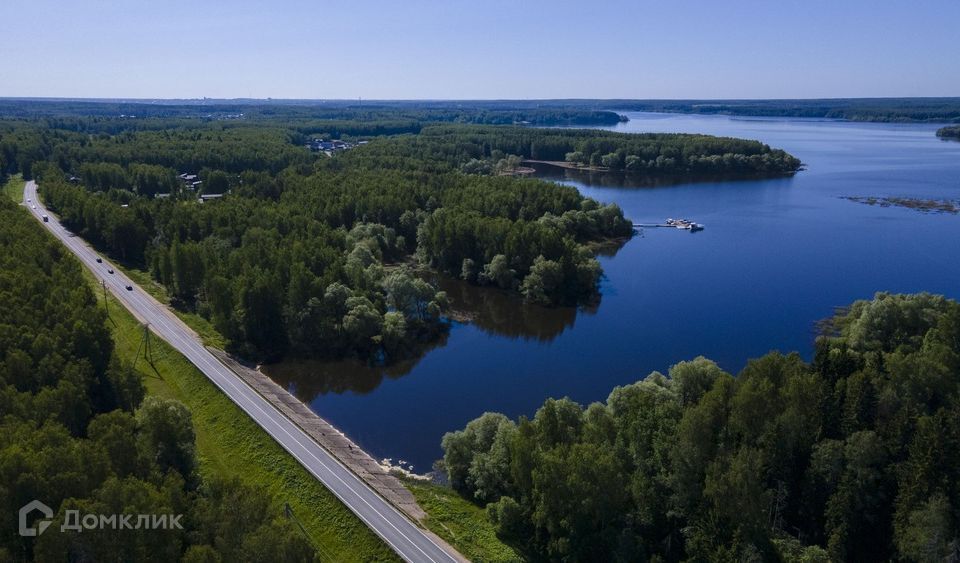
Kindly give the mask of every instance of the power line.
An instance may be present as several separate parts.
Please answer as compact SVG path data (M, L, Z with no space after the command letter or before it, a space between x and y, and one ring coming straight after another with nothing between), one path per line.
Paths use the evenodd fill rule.
M295 515L291 506L285 502L284 505L284 513L287 518L293 520L300 530L309 544L311 545L318 554L322 560L329 561L337 561L334 557L320 546L313 541L303 525Z

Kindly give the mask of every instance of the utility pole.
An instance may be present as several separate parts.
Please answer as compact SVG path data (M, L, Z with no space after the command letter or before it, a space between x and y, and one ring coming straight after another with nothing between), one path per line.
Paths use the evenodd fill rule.
M140 353L141 349L144 349L144 357L152 366L152 356L150 347L149 330L149 323L146 324L142 325L144 330L140 343L139 343L133 366L135 369Z
M136 364L139 358L139 355L141 350L143 346L143 339L142 337L138 345L138 350L137 350L133 364L133 367L136 368Z
M147 323L143 325L144 327L144 333L143 337L145 344L145 358L152 367L153 363L153 359L149 327L149 323Z
M284 504L284 516L295 523L302 533L304 537L317 553L322 561L335 561L336 559L319 545L315 544L303 525L295 515L292 508L286 501Z
M108 300L106 287L105 280L101 280L101 282L103 293L103 298L105 310L106 313L108 318L109 318Z
M770 527L775 533L779 533L782 529L783 520L782 517L782 511L789 496L787 488L783 481L777 480L777 489L771 503L770 512Z

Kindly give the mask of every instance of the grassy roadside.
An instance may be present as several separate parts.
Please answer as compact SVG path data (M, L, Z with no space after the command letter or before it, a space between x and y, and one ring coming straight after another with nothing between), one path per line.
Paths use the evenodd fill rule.
M170 305L170 299L166 289L162 284L153 279L149 272L134 267L118 264L118 268L139 286L156 299L167 306L172 312L200 336L205 345L215 347L222 350L226 348L226 340L214 327L210 321L198 314L180 310Z
M226 341L208 320L198 314L183 311L170 306L170 310L199 335L205 345L211 346L222 349L226 348ZM114 264L132 280L160 302L169 306L170 299L165 288L153 279L148 272L113 260ZM20 174L11 176L2 188L3 193L18 203L22 201L24 182Z
M151 338L153 365L146 362L140 349L143 332L140 323L108 293L109 324L119 357L135 364L144 380L148 393L184 402L193 414L201 474L213 476L237 477L251 484L266 487L279 506L288 502L325 561L381 561L398 560L395 555L341 503L181 355L160 339ZM470 559L478 561L522 561L517 553L497 539L483 509L465 500L449 488L416 480L404 481L428 515L426 526ZM203 343L223 349L225 340L206 319L198 315L179 311L171 307L172 311L201 336ZM145 271L129 266L117 266L132 280L160 302L170 304L166 289ZM22 199L23 181L18 175L3 186L4 192L18 202ZM85 276L92 285L99 304L103 304L104 296L95 277L85 269Z
M144 379L148 394L179 400L191 409L195 428L200 473L206 476L236 477L250 484L264 487L278 505L289 504L324 561L390 561L398 559L390 549L338 500L189 362L165 342L155 337L151 338L153 365L144 360L142 350L137 360L143 331L136 319L109 293L106 300L110 318L108 324L114 337L116 352L122 359L132 362L137 358L136 367ZM94 288L99 303L103 304L104 296L93 276L84 272Z
M517 552L498 539L484 509L466 500L450 488L416 479L403 479L404 484L414 495L418 503L428 514L425 524L430 530L455 547L462 554L473 561L496 562L518 562L524 560Z
M23 197L24 181L21 174L17 174L9 177L0 189L3 193L6 196L16 203L22 203Z
M99 304L109 309L108 325L115 343L115 353L122 359L134 364L144 381L148 394L179 400L192 411L200 473L204 476L235 477L249 484L265 488L277 504L277 512L287 502L323 561L398 561L397 556L332 494L233 403L185 358L158 337L151 338L152 364L145 361L141 347L143 332L141 325L111 294L104 295L95 276L84 268L84 276L91 285ZM23 186L22 179L16 176L2 186L5 196L21 201ZM143 280L134 275L130 276L140 284Z
M516 552L497 538L484 510L464 499L450 488L413 479L405 479L404 483L412 492L420 505L428 514L425 525L471 560L490 562L523 561ZM196 386L192 379L199 377L224 402L268 440L275 449L280 448L215 388L184 358L160 341L166 351L154 355L154 364L162 375L167 354L176 355L173 371L181 375L177 378L150 376L149 367L141 358L137 366L144 375L149 393L177 399L192 409L197 430L198 450L203 457L207 448L200 443L211 439L201 434L196 406L174 391L185 391L187 395L194 396ZM111 317L118 325L112 327L118 351L124 349L124 359L132 359L136 354L142 332L134 318L109 294ZM210 446L215 452L224 454L201 460L201 469L206 461L214 465L211 469L215 474L233 475L236 470L233 457L227 455L235 442L224 445L214 444ZM161 302L169 303L165 289L142 270L123 268L124 272ZM206 319L192 314L198 320L198 324L187 323L201 335L206 344L221 347L223 339ZM219 435L221 423L213 419L209 427ZM275 494L279 502L290 502L284 499L282 489L279 495ZM222 423L232 428L229 416ZM303 513L291 501L297 515ZM121 309L123 319L118 318L117 309ZM182 318L190 314L176 312ZM285 457L305 473L292 459ZM208 333L198 327L208 327ZM219 413L219 408L209 412ZM97 297L102 301L102 293ZM301 489L299 482L295 488Z

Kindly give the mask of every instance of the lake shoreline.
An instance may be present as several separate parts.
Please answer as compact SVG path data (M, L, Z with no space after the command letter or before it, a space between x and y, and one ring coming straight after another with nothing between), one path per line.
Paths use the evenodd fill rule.
M525 304L515 295L422 271L450 295L452 325L448 338L419 357L393 366L372 367L349 361L266 370L379 459L391 457L413 463L419 473L442 455L439 444L444 432L461 427L484 411L531 417L547 397L569 397L582 404L603 400L614 386L631 384L655 370L663 372L676 362L704 355L732 373L771 349L796 350L809 362L816 321L829 316L836 306L872 296L876 291L910 292L921 289L956 297L957 252L942 242L960 234L960 224L947 215L852 204L839 198L848 195L956 200L960 145L937 140L930 125L859 125L836 121L730 119L722 116L633 115L622 131L692 133L755 139L788 151L804 161L808 172L784 178L653 179L665 189L650 189L639 176L537 164L542 179L563 182L601 203L617 203L627 217L639 221L683 216L708 224L707 236L684 236L669 229L652 229L622 245L614 241L615 256L601 244L589 245L603 266L598 306L548 308Z

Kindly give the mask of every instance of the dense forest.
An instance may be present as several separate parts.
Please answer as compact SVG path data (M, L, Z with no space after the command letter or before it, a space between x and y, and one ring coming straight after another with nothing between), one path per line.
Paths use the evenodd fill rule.
M691 134L633 134L578 130L478 127L432 126L422 130L419 136L397 148L419 154L441 155L468 172L496 171L498 162L510 154L525 159L566 162L618 171L640 172L646 175L679 175L687 178L702 174L756 176L773 176L789 174L799 170L800 161L787 153L756 141Z
M197 472L194 431L189 410L177 401L145 396L139 374L116 358L104 314L83 276L80 264L29 216L5 198L0 201L0 322L0 498L0 519L5 530L16 530L19 508L36 499L53 508L55 515L47 531L35 539L8 533L0 538L0 560L75 561L314 561L314 550L296 526L271 501L267 493L235 481L204 480ZM123 529L115 527L60 531L69 510L83 514L132 515L129 526L136 525L136 514L183 515L178 521L182 528L154 529ZM29 525L41 514L33 512Z
M944 127L937 130L936 134L938 137L952 139L960 139L960 126L947 126L949 127Z
M229 350L250 359L273 360L289 355L320 358L356 357L383 364L415 356L446 331L447 297L420 272L426 267L475 284L522 294L528 301L550 305L577 305L594 301L602 271L591 250L596 242L629 238L633 228L619 208L584 198L573 188L510 174L526 159L577 160L649 175L668 174L691 178L701 174L776 175L792 173L800 163L792 156L753 141L695 135L629 135L579 129L548 129L511 125L452 124L448 122L497 122L491 115L509 110L498 106L469 110L453 108L327 108L328 119L316 117L316 110L293 105L243 107L255 116L217 120L183 116L116 117L79 115L55 104L61 113L22 119L0 120L0 171L39 180L41 196L71 229L126 265L147 270L165 287L175 306L204 315L227 340ZM303 143L317 137L347 136L367 142L331 156L306 149ZM561 109L520 108L553 120Z
M772 353L752 361L735 378L704 357L674 365L666 376L656 372L635 384L615 388L605 402L582 407L568 399L546 401L532 419L514 420L489 412L443 439L445 469L454 488L486 508L499 536L534 560L788 561L945 561L960 555L960 342L960 304L938 296L877 294L873 301L859 301L824 324L812 364L793 354Z

